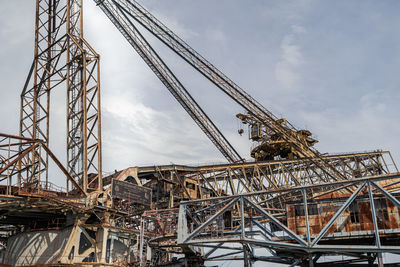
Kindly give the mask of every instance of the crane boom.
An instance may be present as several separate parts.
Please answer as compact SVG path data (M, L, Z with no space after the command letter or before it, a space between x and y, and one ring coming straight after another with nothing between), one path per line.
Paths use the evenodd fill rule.
M166 87L202 130L229 162L235 162L242 161L242 159L238 153L197 103L182 84L147 41L138 30L124 11L121 6L116 3L107 0L105 1L96 1L107 16L122 34Z
M317 150L311 147L301 133L303 130L298 130L291 124L285 120L279 119L273 114L259 103L240 87L219 70L180 38L142 6L134 0L94 0L128 40L129 31L137 32L132 22L129 18L133 19L140 24L199 72L247 111L250 119L258 121L261 124L268 130L270 137L275 138L276 136L293 149L300 157L309 159L310 163L319 167L330 177L335 180L346 178L327 162L321 159L321 155ZM116 18L130 22L127 25L115 24ZM156 69L164 64L156 63L151 67ZM148 51L150 46L141 44ZM170 91L174 94L167 83L164 83ZM111 12L117 13L119 17L115 17ZM192 116L201 128L202 126L196 121L196 117ZM130 41L131 45L135 47L134 42ZM155 70L156 75L161 79L159 75ZM204 132L210 137L206 131ZM320 161L315 160L320 158Z
M120 7L126 14L135 20L182 58L241 106L250 114L252 114L259 122L264 124L270 131L280 134L284 140L293 146L304 157L315 157L319 154L316 150L311 148L301 140L298 137L294 132L298 132L296 128L287 121L284 127L279 121L277 117L252 97L245 91L192 48L184 41L142 6L134 0L109 0L105 1L95 0L98 4L108 2Z

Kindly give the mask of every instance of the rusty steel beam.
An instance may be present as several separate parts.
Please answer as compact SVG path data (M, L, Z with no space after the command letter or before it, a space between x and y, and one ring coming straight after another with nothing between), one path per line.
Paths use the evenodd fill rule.
M60 169L66 176L68 181L70 181L74 186L77 190L78 189L85 197L87 193L86 192L75 180L68 171L57 158L51 150L44 144L42 144L42 146Z
M2 133L0 133L1 138L2 137L14 139L27 141L32 142L38 141L36 140L31 138L20 136L8 134Z
M10 162L1 169L0 170L0 174L1 174L11 166L17 163L24 157L33 150L39 146L41 145L36 143L32 145L26 149L20 152L17 157Z

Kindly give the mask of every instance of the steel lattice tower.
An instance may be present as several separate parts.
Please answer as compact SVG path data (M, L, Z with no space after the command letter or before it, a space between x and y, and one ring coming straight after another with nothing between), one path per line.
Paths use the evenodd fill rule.
M67 100L67 169L85 192L93 190L102 190L101 141L101 114L100 109L99 56L85 40L83 36L83 13L82 0L36 0L36 16L35 39L34 60L23 90L21 99L20 136L43 140L44 144L49 145L50 94L52 90L66 90ZM47 186L48 178L48 156L34 151L27 155L20 163L21 169L25 171L19 175L19 183L31 190L36 190Z

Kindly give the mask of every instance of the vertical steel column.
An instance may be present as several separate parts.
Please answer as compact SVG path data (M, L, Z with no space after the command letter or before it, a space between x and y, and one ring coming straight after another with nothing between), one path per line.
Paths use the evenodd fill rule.
M306 189L303 189L302 191L303 197L303 201L304 209L306 224L306 234L307 242L308 246L311 246L310 228L309 226L308 207L306 191ZM314 265L312 254L309 254L308 257L308 262L310 267L313 267Z
M368 181L368 190L371 208L371 214L373 221L374 229L375 233L376 245L378 248L381 248L380 238L378 224L377 225L376 212L375 205L373 195L370 181ZM382 255L382 253L377 253L378 263L379 267L383 267L384 265Z
M80 0L67 0L67 33L69 37L68 39L67 62L67 106L67 154L68 170L74 178L75 180L79 180L79 184L87 191L87 172L85 171L84 160L84 125L84 104L82 100L84 96L83 92L84 91L83 75L84 71L83 60L84 56L79 46L82 46L82 40L83 34L82 27L81 14L82 4Z
M245 227L244 208L244 200L242 195L240 198L240 204L241 228L241 236L243 249L243 253L244 259L243 257L245 267L250 267L249 261L249 257L246 245L244 242L245 238Z
M144 234L145 222L143 217L142 216L140 223L140 234L139 243L140 241L139 248L139 258L140 266L143 267L145 262L144 261L143 253L144 245Z
M82 0L67 0L67 27L68 41L67 64L67 94L68 98L67 117L67 152L68 170L74 178L84 188L85 192L96 190L102 191L101 139L100 82L99 56L87 42L83 39L83 11Z
M308 208L307 198L306 191L305 189L302 190L303 196L303 202L305 215L307 236L307 241L309 247L311 244L310 229L309 225Z
M50 91L50 90L63 80L63 71L59 64L60 58L65 50L65 29L61 26L65 25L65 5L59 0L36 0L35 38L34 55L34 60L21 95L20 128L20 136L36 139L41 139L47 146L49 142ZM48 154L40 155L36 149L19 162L19 167L25 170L24 174L19 174L18 179L18 183L19 187L23 186L25 191L40 190L40 181L41 177L45 178L45 187L47 187L48 181Z

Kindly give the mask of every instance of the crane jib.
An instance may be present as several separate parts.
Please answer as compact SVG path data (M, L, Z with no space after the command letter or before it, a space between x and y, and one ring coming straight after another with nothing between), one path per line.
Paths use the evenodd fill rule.
M121 6L112 4L108 1L104 1L99 4L102 10L118 29L155 74L175 98L222 154L226 157L229 162L235 162L242 161L241 157L197 103L178 79L168 67L157 53L138 30L122 8Z
M179 81L139 32L134 25L132 19L141 25L215 85L241 106L258 121L271 131L279 135L300 157L308 159L314 164L321 167L327 176L336 179L346 178L322 159L319 152L308 145L296 134L298 130L287 121L284 127L275 115L264 107L224 74L180 38L142 6L134 0L94 0L103 11L142 57L152 70L179 102L226 158L231 162L242 159L232 146L198 105Z

